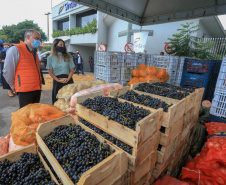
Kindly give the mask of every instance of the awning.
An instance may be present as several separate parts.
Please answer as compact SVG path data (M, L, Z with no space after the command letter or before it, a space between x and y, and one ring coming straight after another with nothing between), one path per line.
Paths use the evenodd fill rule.
M141 26L146 25L150 25L177 21L189 19L200 18L210 16L214 16L219 15L226 14L226 0L71 0L83 5L84 5L113 16Z

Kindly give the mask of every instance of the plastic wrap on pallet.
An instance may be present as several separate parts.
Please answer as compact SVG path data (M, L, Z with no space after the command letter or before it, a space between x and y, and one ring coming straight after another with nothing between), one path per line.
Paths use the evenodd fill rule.
M135 68L133 67L121 67L121 81L128 81L132 78L131 71L131 70Z
M150 63L154 66L158 68L163 68L169 70L176 70L178 65L179 59L179 57L177 56L164 56L158 55L154 55L151 57L151 61Z
M95 65L103 66L108 67L112 67L112 66L116 67L121 66L122 60L122 53L120 52L95 52L96 56L96 60L94 61Z
M140 64L146 64L146 58L145 54L137 53L135 53L136 60L136 64L137 68Z
M211 109L210 110L210 114L217 116L226 118L226 90L221 90L223 89L216 88L213 100L212 101Z
M124 67L136 67L136 61L137 63L136 58L136 57L135 53L122 53L122 62L121 66Z

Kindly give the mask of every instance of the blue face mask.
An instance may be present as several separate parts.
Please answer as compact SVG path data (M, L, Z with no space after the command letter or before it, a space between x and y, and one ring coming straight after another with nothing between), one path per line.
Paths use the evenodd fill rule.
M35 42L31 43L32 47L37 48L40 46L40 41L34 39L34 41Z
M4 48L4 49L6 52L8 48Z

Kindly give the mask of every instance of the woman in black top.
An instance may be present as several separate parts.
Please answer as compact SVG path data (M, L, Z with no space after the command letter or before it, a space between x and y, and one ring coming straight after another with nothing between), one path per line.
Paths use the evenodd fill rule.
M1 70L1 74L3 89L8 89L8 95L11 97L15 96L14 95L12 90L9 85L6 81L3 75L4 64L5 60L6 54L7 51L10 46L8 44L4 44L4 50L2 51L0 51L0 60L1 68L2 72Z

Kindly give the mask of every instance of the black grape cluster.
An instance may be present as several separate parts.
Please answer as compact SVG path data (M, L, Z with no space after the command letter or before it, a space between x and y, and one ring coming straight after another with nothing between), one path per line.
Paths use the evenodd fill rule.
M123 142L112 136L100 129L96 127L90 123L83 119L82 119L79 121L88 127L93 130L97 133L101 135L103 137L111 142L122 149L128 153L132 155L132 147L128 145Z
M9 160L5 159L4 161L0 162L0 184L3 185L52 185L57 184L53 181L51 181L51 177L49 171L45 170L44 166L40 160L38 154L26 153L21 154L21 158L17 161L11 163Z
M121 103L123 102L119 102L117 98L106 97L100 96L98 96L93 99L89 98L82 103L83 106L96 112L106 117L110 120L110 119L115 121L131 129L136 130L136 123L143 119L145 117L150 114L150 111L139 107L134 105L127 102Z
M183 91L191 93L195 91L195 89L193 88L188 87L184 88L186 87L177 86L170 84L166 83L162 83L156 82L158 83L154 83L153 85L158 86L169 88L174 89L179 91Z
M55 157L66 173L75 184L78 182L82 174L115 152L110 147L106 142L102 143L99 142L95 135L85 131L82 127L78 125L74 125L70 124L71 125L62 125L56 128L51 132L47 135L43 139L47 146Z
M136 90L149 93L170 98L180 100L184 98L189 95L189 92L187 91L179 91L175 89L170 89L166 87L158 86L157 86L153 84L145 83L141 83L143 84L139 84L139 86L134 89Z
M174 104L170 104L170 105L165 102L160 100L161 99L154 98L150 96L142 94L143 95L140 95L132 90L129 90L131 91L127 91L124 95L119 96L119 98L136 103L146 106L156 109L161 108L163 108L164 112L168 112L168 108Z

